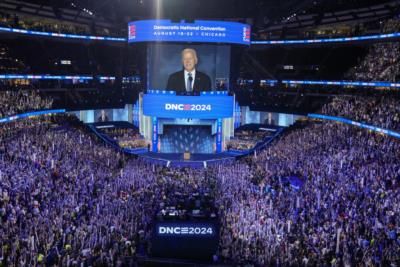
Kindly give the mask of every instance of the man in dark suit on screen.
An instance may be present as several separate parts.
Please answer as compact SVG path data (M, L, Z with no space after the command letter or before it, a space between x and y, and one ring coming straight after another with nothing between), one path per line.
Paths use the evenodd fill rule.
M206 74L195 69L198 61L197 54L194 49L187 48L182 51L182 58L183 70L174 73L169 76L168 83L166 89L175 91L179 94L197 94L201 91L207 91L211 90L211 81L210 77Z
M97 120L99 122L108 122L109 120L108 116L106 115L105 110L101 110L101 113Z

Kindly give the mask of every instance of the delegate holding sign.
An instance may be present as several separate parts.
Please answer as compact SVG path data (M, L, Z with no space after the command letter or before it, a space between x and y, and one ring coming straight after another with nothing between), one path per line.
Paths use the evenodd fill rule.
M233 111L234 107L233 102L233 96L221 95L185 96L167 95L157 94L145 94L143 97L143 115L161 118L182 118L207 119L228 118L233 117Z

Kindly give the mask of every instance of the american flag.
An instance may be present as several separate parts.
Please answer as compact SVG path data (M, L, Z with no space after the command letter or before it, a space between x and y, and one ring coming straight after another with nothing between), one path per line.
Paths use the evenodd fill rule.
M250 38L251 32L250 27L243 27L243 41L250 42Z
M135 39L136 37L136 25L129 25L129 39Z

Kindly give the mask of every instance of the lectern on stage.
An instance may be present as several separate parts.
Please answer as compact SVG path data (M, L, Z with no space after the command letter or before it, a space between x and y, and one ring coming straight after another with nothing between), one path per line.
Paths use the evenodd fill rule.
M167 152L171 149L167 145L171 143L175 145L174 149L181 149L180 153L199 153L199 151L191 151L198 144L204 141L204 139L212 140L212 142L205 143L209 148L201 148L213 153L218 153L224 150L225 144L234 134L234 118L235 100L233 95L229 95L227 91L212 91L202 92L198 95L177 95L174 91L154 90L148 90L146 94L141 94L139 98L139 123L140 133L152 144L151 148L152 152ZM182 129L189 126L196 131L187 131ZM167 132L171 127L175 127L175 132ZM201 131L205 128L210 130L206 131ZM183 141L180 143L176 140L178 139ZM165 142L159 141L164 138ZM202 130L195 129L198 127Z

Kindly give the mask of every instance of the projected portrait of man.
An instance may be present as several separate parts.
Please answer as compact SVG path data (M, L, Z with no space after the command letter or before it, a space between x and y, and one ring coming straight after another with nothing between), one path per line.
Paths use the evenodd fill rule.
M108 122L109 120L109 119L105 111L106 110L101 110L101 113L97 120L97 122Z
M179 93L197 93L201 91L207 91L211 90L211 81L210 77L206 74L197 70L196 66L198 62L197 54L195 50L190 48L187 48L182 51L182 60L183 70L174 73L169 76L168 82L166 88L168 90L173 90Z

